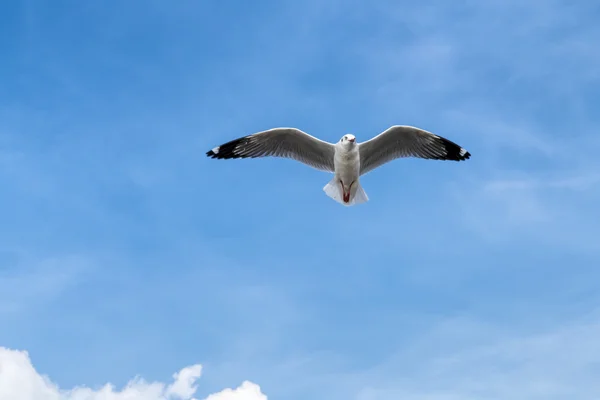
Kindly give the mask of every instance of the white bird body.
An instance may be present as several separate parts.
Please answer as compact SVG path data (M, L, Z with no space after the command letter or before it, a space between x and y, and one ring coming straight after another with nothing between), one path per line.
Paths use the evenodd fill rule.
M355 142L355 137L352 135L345 135L339 142L335 144L334 163L334 177L323 189L328 196L340 203L347 206L358 204L368 201L368 197L360 184L360 154L358 146Z
M360 176L394 159L405 157L416 157L428 159L462 161L470 158L470 153L456 144L444 138L419 128L395 125L368 141L358 144L354 135L346 134L335 144L320 140L296 128L276 128L232 140L207 152L207 156L220 159L265 157L269 156L291 158L317 169L332 172L334 176L323 189L329 197L346 206L361 204L369 200L360 183Z

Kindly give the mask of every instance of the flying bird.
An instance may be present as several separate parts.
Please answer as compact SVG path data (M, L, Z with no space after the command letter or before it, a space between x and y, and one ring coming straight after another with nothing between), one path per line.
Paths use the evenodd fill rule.
M334 174L333 178L323 188L326 195L339 203L348 206L364 203L370 200L359 182L361 176L386 163L399 158L412 157L427 159L460 161L470 159L470 153L460 146L449 140L422 129L410 126L395 125L369 140L358 144L354 135L346 134L335 144L323 141L295 128L283 127L271 129L235 139L214 148L206 153L208 157L219 159L254 158L271 156L294 159L316 169L326 171Z

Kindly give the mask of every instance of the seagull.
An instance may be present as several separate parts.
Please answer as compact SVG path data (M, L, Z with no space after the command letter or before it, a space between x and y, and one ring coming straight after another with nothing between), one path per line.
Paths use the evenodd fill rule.
M325 194L342 205L351 206L367 202L369 198L361 186L359 177L393 160L400 158L413 157L425 159L461 161L469 159L471 155L467 150L447 139L416 127L401 125L394 125L371 139L357 144L354 134L346 134L335 144L318 139L296 128L286 127L274 128L235 139L214 148L205 154L212 159L227 159L269 157L277 157L293 159L318 170L326 171L334 174L333 178L323 187Z

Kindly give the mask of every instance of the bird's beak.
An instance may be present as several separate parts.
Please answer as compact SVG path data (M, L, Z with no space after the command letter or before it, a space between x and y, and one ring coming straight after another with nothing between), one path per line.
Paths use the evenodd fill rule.
M355 138L351 138L353 139L347 139L351 142L355 142Z

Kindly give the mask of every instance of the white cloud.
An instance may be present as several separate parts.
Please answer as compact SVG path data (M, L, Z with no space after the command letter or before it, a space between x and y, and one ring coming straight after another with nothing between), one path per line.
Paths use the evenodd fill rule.
M133 379L123 388L119 390L109 383L96 390L88 387L78 387L68 390L61 389L47 377L39 374L33 366L27 352L0 347L0 399L5 400L196 400L197 382L202 372L202 366L198 364L183 368L177 373L173 375L173 382L169 384L158 382L147 382L141 378L137 377ZM249 381L244 381L237 389L226 389L220 392L209 395L205 400L267 400L266 396L262 393L259 386Z
M238 388L234 389L226 389L218 393L212 394L207 397L206 400L267 400L266 395L262 394L259 386L253 383L248 381L244 381Z

